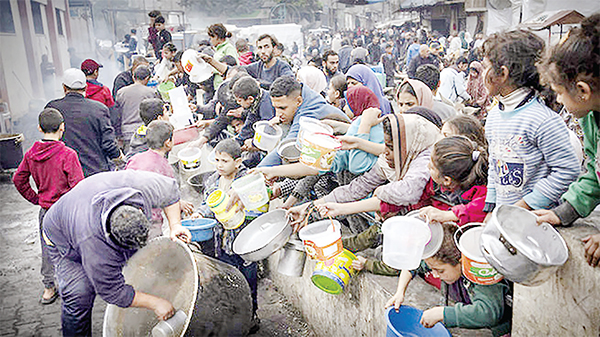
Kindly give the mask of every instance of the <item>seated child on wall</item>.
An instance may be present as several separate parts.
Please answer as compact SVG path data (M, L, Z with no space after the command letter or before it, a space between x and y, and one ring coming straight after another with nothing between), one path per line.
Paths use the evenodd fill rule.
M459 327L472 329L489 328L494 336L509 336L511 330L512 302L509 298L512 296L509 284L504 280L492 285L480 285L472 282L462 275L461 266L461 253L455 245L453 239L453 235L456 227L444 223L444 239L441 247L435 255L422 261L420 267L414 271L402 270L399 277L398 288L393 297L388 300L385 307L394 306L397 310L404 301L405 293L409 283L415 274L426 275L432 274L444 283L444 293L446 300L446 306L438 306L424 311L421 320L421 324L429 329L439 322L443 322L447 328ZM457 303L453 306L448 305L449 299Z

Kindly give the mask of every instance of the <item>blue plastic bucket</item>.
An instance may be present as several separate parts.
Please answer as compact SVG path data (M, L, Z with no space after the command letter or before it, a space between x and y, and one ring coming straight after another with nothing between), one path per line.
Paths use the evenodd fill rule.
M198 218L200 219L188 219L182 221L182 225L190 230L192 236L191 241L195 242L206 241L213 237L213 228L216 224L216 220L212 219Z
M399 312L395 311L394 307L389 307L386 311L387 330L386 337L447 337L452 336L442 323L438 323L432 328L426 328L420 324L420 320L424 311L408 306L403 305L399 308Z

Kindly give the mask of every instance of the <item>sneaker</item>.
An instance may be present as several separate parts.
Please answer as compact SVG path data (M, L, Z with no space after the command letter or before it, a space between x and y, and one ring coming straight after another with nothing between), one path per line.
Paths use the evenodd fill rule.
M254 334L258 332L260 328L260 320L256 314L254 314L252 319L251 322L252 325L249 331L249 335Z

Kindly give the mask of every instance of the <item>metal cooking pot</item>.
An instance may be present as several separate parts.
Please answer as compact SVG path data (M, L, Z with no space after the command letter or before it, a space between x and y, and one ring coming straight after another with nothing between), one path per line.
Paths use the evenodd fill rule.
M304 250L304 246L301 240L296 238L292 239L283 246L277 269L278 272L285 275L297 277L301 277L302 276L306 260L306 253Z
M559 233L550 225L546 223L538 226L536 222L537 216L531 212L517 206L503 205L498 207L493 211L491 219L485 227L481 235L481 251L485 258L494 268L508 279L516 283L527 286L534 286L545 282L562 265L567 261L569 253L565 242Z
M286 210L278 209L267 213L257 218L240 231L233 244L233 248L234 252L242 257L245 261L252 262L263 260L285 245L289 239L293 229L286 214Z

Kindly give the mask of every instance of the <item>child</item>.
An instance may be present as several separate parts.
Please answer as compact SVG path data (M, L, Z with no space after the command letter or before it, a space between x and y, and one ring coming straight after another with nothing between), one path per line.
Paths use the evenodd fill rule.
M427 275L432 273L434 277L441 279L445 285L446 306L439 306L424 311L421 320L421 324L429 329L439 322L443 322L446 327L450 328L457 327L474 329L481 328L490 328L494 336L510 335L512 310L509 304L510 289L505 280L492 285L481 285L473 283L464 277L461 272L461 254L454 244L453 235L455 228L444 224L444 237L442 245L438 252L433 256L424 260L416 271L402 270L399 279L397 291L391 299L386 303L386 307L394 306L397 310L404 301L406 289L414 274ZM457 303L453 306L447 306L449 298Z
M346 106L345 93L347 89L346 80L343 75L337 75L330 79L327 94L327 100L330 104L339 109L348 113L345 109ZM350 114L349 117L353 117Z
M130 142L130 147L127 156L128 160L136 154L148 150L148 145L146 142L146 134L148 126L152 121L159 120L168 121L169 117L169 108L160 98L148 98L141 101L139 108L140 117L144 124L145 125L139 127L133 135Z
M600 116L600 14L596 14L587 18L581 23L581 27L571 31L566 40L555 46L551 53L540 66L553 89L557 94L557 100L563 103L567 110L580 120L584 135L584 148L590 159L587 164L587 172L575 182L570 185L568 190L562 197L562 203L557 207L549 211L536 211L540 222L548 222L554 225L570 225L577 219L581 217L587 217L596 207L600 201L600 195L598 151ZM600 234L585 236L582 240L585 244L585 252L588 263L594 267L598 266L600 259Z
M490 110L486 123L486 137L488 141L490 161L488 177L488 192L484 211L491 212L496 205L511 204L528 209L548 208L555 205L570 183L576 179L580 171L580 165L572 146L565 146L569 141L569 135L565 124L558 114L546 107L538 97L539 77L536 65L544 46L543 40L529 31L513 31L494 34L484 42L484 62L485 84L490 94L497 97L499 104Z
M154 26L157 32L157 40L156 49L154 49L155 57L161 62L163 56L161 52L165 44L172 42L172 37L169 31L165 29L165 19L163 16L159 16L154 19Z
M206 197L216 190L219 189L229 193L232 182L236 179L244 176L247 171L246 167L242 164L241 151L239 143L233 139L226 139L221 141L216 145L215 150L216 172L205 179L204 183L205 189L204 193ZM238 255L233 252L233 242L240 231L249 223L249 219L247 219L240 227L231 230L218 226L214 226L214 242L215 256L220 260L236 267L244 276L248 282L251 290L253 309L253 326L251 329L251 333L258 331L260 321L256 315L257 305L257 263L255 262L248 264ZM201 212L203 216L215 217L206 205Z
M173 147L173 143L172 139L173 133L173 127L169 122L161 120L155 120L150 123L147 128L145 137L146 143L149 148L147 151L136 154L127 162L126 169L140 170L154 172L171 178L175 178L173 169L166 158L167 154ZM152 225L148 234L148 240L161 236L163 233L162 228L163 220L161 208L152 209ZM188 215L193 212L193 205L187 201L180 200L180 207L183 212Z
M487 149L488 146L483 125L477 118L467 115L460 115L450 119L443 124L442 133L444 137L459 136L463 136L468 138L476 143L480 146Z
M39 213L40 239L42 250L42 262L41 273L43 277L44 291L41 300L41 304L51 304L57 299L58 293L54 279L54 268L49 259L48 249L41 235L43 219L48 209L63 195L70 190L80 181L84 178L83 171L76 152L60 141L65 129L64 119L59 111L53 108L46 108L39 114L39 124L38 128L44 135L43 139L35 143L26 153L13 178L15 186L21 195L33 204L42 206ZM37 194L30 184L30 178L32 176L37 188Z

